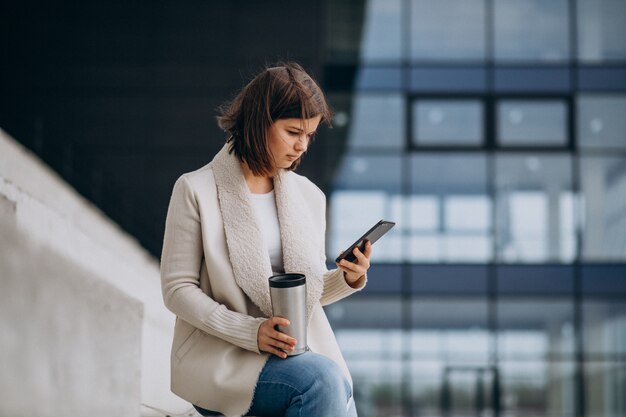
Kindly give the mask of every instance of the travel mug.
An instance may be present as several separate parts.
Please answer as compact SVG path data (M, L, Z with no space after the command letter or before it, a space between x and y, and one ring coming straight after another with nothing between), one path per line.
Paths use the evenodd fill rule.
M301 354L308 350L307 343L306 290L306 279L305 275L297 273L287 273L275 275L269 278L270 294L273 316L289 319L290 323L289 327L278 326L278 330L296 339L297 343L292 352L286 352L288 356L292 356Z

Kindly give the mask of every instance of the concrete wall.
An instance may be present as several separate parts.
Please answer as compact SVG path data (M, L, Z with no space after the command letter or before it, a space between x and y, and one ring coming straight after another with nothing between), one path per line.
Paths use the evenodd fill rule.
M14 224L10 226L0 221L1 242L0 261L2 268L2 301L0 305L0 369L0 416L136 416L140 413L141 339L143 306L141 302L123 293L105 280L18 231Z
M177 398L169 391L169 353L175 317L164 308L161 297L158 264L140 245L90 203L81 197L51 170L0 130L0 416L52 415L57 416L118 416L159 415L141 403L179 414L189 409L189 404Z

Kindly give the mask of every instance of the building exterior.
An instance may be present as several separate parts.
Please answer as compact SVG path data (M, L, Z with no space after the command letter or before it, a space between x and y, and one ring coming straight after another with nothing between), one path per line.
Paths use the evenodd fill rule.
M355 378L357 402L361 416L626 416L626 94L626 1L458 0L374 0L359 2L345 0L326 3L325 83L336 114L330 140L324 142L328 164L329 226L328 256L329 260L381 218L398 222L393 232L374 246L374 266L365 292L327 309Z

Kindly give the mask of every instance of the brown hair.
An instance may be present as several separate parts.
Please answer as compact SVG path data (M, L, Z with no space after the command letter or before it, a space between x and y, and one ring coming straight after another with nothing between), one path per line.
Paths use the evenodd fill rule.
M218 126L229 135L227 141L230 145L229 152L235 154L240 161L246 163L255 176L267 176L272 174L274 170L273 160L268 145L268 129L276 120L291 118L308 119L321 115L320 123L324 123L331 128L332 112L319 85L306 72L299 64L293 62L279 63L267 66L240 91L233 100L219 107L220 114L217 118ZM294 170L301 161L297 160L289 169Z

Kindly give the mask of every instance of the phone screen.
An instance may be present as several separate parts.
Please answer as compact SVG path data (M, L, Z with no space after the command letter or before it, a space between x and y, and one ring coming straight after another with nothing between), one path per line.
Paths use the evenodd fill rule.
M353 253L354 248L359 247L360 252L364 252L365 241L369 240L373 244L391 229L396 224L393 222L381 220L375 225L356 241L347 249L340 254L335 261L337 263L344 259L350 262L356 261L356 257Z

